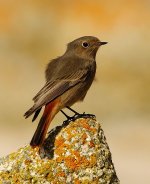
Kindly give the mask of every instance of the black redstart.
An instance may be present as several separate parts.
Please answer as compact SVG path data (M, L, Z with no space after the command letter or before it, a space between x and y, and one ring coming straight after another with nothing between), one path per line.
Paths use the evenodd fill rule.
M73 41L68 44L66 51L62 56L52 60L47 66L45 73L46 79L46 83L43 88L39 91L35 97L33 98L34 104L25 114L25 118L27 118L33 113L35 113L32 121L34 121L38 115L42 107L45 106L45 109L37 128L30 143L31 147L41 146L45 138L49 125L56 114L61 110L66 107L72 106L75 102L83 100L94 79L96 70L96 64L95 59L97 51L101 45L108 43L106 42L101 42L98 38L91 36L84 36Z

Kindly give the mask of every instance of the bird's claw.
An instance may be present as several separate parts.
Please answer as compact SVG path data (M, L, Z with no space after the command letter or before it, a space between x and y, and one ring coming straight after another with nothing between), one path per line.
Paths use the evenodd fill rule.
M83 114L79 114L76 118L90 118L95 119L97 117L95 115L91 114L87 114L84 112Z
M84 112L83 114L79 114L79 113L74 114L74 116L70 117L69 115L69 118L66 118L68 119L63 122L66 123L64 122L68 123L72 121L75 121L76 119L83 118L90 118L94 119L97 117L95 115L91 114L87 114Z

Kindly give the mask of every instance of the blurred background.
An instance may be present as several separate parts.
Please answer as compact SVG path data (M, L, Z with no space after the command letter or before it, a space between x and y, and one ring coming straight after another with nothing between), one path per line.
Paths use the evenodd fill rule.
M54 0L46 0L42 1L38 0L27 1L11 0L0 0L0 141L0 156L6 155L29 143L37 125L38 121L31 123L31 118L25 120L23 116L24 112L33 105L32 98L40 89L44 84L44 70L49 60L63 54L66 48L67 43L81 36L92 35L97 37L104 41L110 42L101 48L97 55L97 70L96 81L90 89L83 103L78 103L73 108L82 113L83 112L92 113L97 116L97 120L101 122L103 128L112 154L112 158L119 178L122 184L133 184L150 183L150 171L149 167L150 163L150 52L149 48L150 42L150 0L113 0L115 1L89 0ZM50 128L60 124L65 118L60 112L53 121Z

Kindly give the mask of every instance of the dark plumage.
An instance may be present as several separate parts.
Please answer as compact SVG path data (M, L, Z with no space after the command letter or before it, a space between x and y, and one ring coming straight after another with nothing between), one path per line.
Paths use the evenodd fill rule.
M42 118L40 125L40 128L38 128L38 135L36 131L31 143L33 146L41 144L43 141L47 127L43 129L41 128L45 121L43 117L49 117L47 123L51 121L57 112L67 106L72 106L75 102L83 100L86 94L94 79L96 70L96 64L95 60L97 49L102 45L107 43L105 42L101 42L95 37L90 36L86 36L80 38L73 41L68 44L66 52L62 56L52 60L47 66L45 74L46 78L46 83L44 86L37 94L33 99L34 103L33 107L31 107L25 114L25 118L29 117L33 113L35 113L33 120L34 121L38 115L40 111L43 106L49 106L50 109L45 112L46 115L43 114ZM45 133L40 133L41 138L38 138L38 142L36 142L38 136L40 131ZM50 106L51 103L51 108Z

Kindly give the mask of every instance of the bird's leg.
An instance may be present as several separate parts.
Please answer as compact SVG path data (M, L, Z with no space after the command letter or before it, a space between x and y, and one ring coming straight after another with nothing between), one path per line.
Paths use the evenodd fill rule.
M66 106L66 108L67 108L71 111L75 113L75 115L79 115L80 114L71 108L72 107Z
M72 118L66 114L63 110L60 110L64 116L68 119Z
M67 108L71 111L75 113L75 115L73 117L74 120L78 118L94 118L95 120L95 115L91 114L86 114L85 112L82 114L79 113L74 110L68 106L65 107Z

